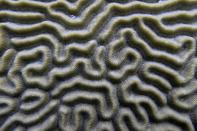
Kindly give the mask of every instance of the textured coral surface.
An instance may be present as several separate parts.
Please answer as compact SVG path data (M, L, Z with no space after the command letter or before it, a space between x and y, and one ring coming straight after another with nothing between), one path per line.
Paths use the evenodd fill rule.
M197 131L197 75L196 71L197 63L197 53L196 48L197 44L197 0L80 0L0 0L0 131Z

